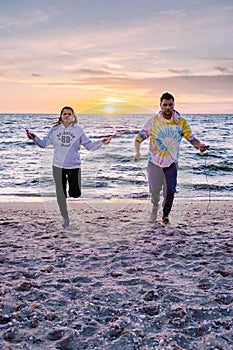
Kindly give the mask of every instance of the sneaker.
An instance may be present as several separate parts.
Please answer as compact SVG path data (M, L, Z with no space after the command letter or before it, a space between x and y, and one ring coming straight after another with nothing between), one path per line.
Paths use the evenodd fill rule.
M164 225L169 225L170 223L169 218L167 217L163 217L162 222Z
M152 223L156 222L157 218L158 208L157 207L153 207L152 210L150 217L150 222Z
M68 227L69 227L69 219L64 219L62 226L64 229Z

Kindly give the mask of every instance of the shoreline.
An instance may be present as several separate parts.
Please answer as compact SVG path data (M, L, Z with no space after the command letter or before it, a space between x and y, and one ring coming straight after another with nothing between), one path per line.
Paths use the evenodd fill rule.
M56 202L56 197L29 196L0 195L0 206L11 205L19 205L20 203L29 204L34 203L39 205L39 204L43 205L43 203L52 202ZM78 198L76 199L72 198L68 198L67 201L69 203L79 204L88 203L107 203L111 204L116 203L123 203L127 204L132 203L143 203L150 202L150 197L146 198L129 198L119 199L115 198L107 199L93 198L95 199L89 198ZM200 202L233 201L233 196L227 196L229 197L221 196L203 196L199 197L175 197L174 202L184 202L182 201L191 202ZM162 195L161 198L162 200Z

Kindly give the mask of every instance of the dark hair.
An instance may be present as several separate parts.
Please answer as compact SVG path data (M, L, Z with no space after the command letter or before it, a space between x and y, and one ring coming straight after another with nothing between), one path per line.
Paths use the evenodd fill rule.
M165 92L165 94L164 92L160 98L160 102L161 104L164 99L166 100L168 100L172 99L174 103L175 100L173 96L173 95L168 92Z
M74 115L74 122L72 123L77 123L78 121L77 117L72 107L66 106L62 108L60 114L59 118L57 123L60 124L62 123L62 115L65 109L69 109Z

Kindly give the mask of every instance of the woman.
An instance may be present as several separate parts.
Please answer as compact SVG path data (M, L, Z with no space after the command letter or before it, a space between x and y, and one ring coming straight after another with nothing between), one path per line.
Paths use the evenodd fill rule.
M28 138L33 140L39 147L44 148L51 144L54 146L53 167L53 175L55 183L57 200L60 211L63 218L63 222L62 227L66 229L69 225L69 217L67 207L67 181L69 185L68 193L70 197L77 198L81 195L81 163L79 151L82 144L87 150L95 150L99 148L104 144L108 144L111 140L110 136L94 142L87 137L81 127L77 123L77 117L72 108L67 106L62 108L58 122L51 128L46 136L42 140L32 132L26 130Z

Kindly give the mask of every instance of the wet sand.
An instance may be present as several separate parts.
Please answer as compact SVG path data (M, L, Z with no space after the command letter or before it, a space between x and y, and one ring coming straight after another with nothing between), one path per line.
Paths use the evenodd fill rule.
M232 222L233 200L211 200L176 202L171 219L173 224L169 227L163 227L159 220L155 225L148 222L151 205L148 201L112 202L97 202L71 201L69 205L70 209L71 227L66 230L60 230L61 220L53 201L0 203L0 233L1 237L0 264L1 283L0 288L0 348L4 350L50 349L75 350L89 349L108 350L128 350L145 349L228 350L233 348L233 292L232 288L233 274L233 226Z

